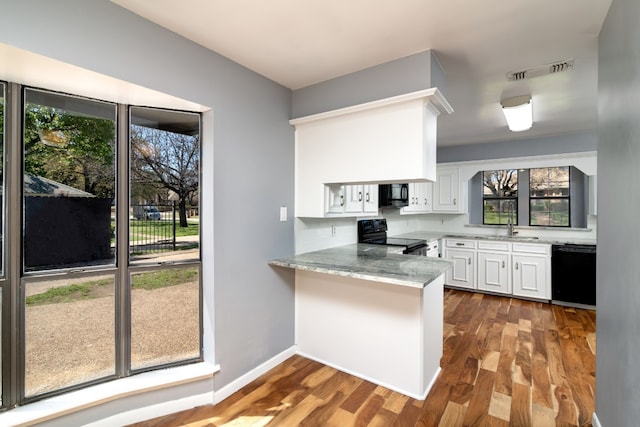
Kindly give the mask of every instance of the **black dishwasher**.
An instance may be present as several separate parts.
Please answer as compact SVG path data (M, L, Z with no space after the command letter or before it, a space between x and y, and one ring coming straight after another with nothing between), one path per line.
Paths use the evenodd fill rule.
M552 245L552 301L560 304L565 303L592 306L596 306L596 245L566 244L564 245Z

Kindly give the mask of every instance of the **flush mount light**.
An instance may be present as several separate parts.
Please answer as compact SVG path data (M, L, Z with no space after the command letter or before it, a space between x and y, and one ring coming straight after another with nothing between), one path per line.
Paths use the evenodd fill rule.
M530 95L523 95L501 100L501 104L509 129L514 132L526 131L532 127L532 104Z

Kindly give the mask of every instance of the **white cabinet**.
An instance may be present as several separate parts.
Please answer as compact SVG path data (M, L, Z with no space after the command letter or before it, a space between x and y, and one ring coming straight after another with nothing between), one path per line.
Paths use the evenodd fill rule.
M378 210L378 185L371 184L369 185L349 185L345 186L345 213L368 213L377 214Z
M325 185L325 213L331 216L337 215L346 216L355 216L359 214L378 214L378 184L371 184L369 185Z
M551 276L550 245L541 245L514 243L512 249L513 295L547 300L551 298Z
M462 197L459 168L455 167L442 167L438 166L433 191L434 197L433 208L433 212L464 213L465 208Z
M432 208L433 182L416 182L414 183L409 183L409 205L401 209L401 214L427 213L432 212Z
M478 261L478 266L477 289L485 291L509 294L511 293L511 283L509 279L510 261L510 257L509 253L496 253L479 251L477 255Z
M479 239L475 240L456 239L446 238L445 243L444 259L452 261L454 266L446 274L446 285L451 286L488 292L507 294L521 297L547 300L551 299L551 284L550 267L551 244L541 244Z
M446 239L445 248L445 259L449 260L453 262L452 268L447 271L446 278L446 284L453 286L470 289L476 289L476 254L474 241L451 239Z

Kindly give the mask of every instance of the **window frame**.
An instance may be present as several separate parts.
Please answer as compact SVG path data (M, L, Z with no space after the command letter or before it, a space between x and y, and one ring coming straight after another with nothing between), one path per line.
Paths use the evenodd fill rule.
M0 277L2 288L2 342L0 355L2 364L0 411L104 383L145 372L192 364L204 361L204 311L204 302L202 252L202 225L198 230L199 245L197 258L144 265L133 265L129 263L129 234L128 229L129 211L129 117L127 113L130 105L113 103L116 107L115 161L116 246L115 263L80 269L62 269L27 271L23 269L22 232L23 226L22 203L6 203L4 227L6 233L2 243L5 247L5 277ZM26 396L25 381L25 350L26 334L25 325L26 293L23 284L55 278L94 276L100 274L113 274L115 279L114 316L115 373L85 382L59 388L52 391ZM131 294L130 275L135 272L176 268L192 267L198 269L198 356L155 365L135 370L131 369ZM24 133L25 89L46 91L58 95L109 103L107 101L4 81L5 85L5 117L4 138L6 142L4 156L5 200L23 200L23 137ZM203 117L201 112L159 108L161 110L183 112L198 115L199 149L200 160L202 156ZM202 205L202 161L198 166L198 185L200 196L197 201L199 213Z
M493 169L480 171L481 175L482 183L481 189L482 193L482 225L508 225L510 220L512 225L518 225L519 210L518 207L518 188L520 179L519 174L519 170L514 168L507 169ZM515 171L516 181L516 186L515 195L509 196L505 196L485 195L485 173L490 172L503 172L511 171ZM486 215L485 202L488 201L498 201L500 204L505 201L509 201L513 207L513 211L510 219L507 213L507 223L497 222L499 223L490 223L486 222ZM500 216L498 213L498 217L500 220Z
M562 228L571 228L572 221L571 214L571 194L572 172L570 166L551 166L547 167L529 168L529 177L530 175L528 193L529 198L528 205L528 215L529 219L528 224L531 227ZM534 196L532 190L531 170L541 170L543 169L549 171L552 169L566 169L567 173L567 195L551 196ZM533 214L532 204L533 200L537 201L544 200L552 201L557 200L566 200L567 208L567 225L540 224L532 224L532 212ZM551 209L547 212L551 215Z

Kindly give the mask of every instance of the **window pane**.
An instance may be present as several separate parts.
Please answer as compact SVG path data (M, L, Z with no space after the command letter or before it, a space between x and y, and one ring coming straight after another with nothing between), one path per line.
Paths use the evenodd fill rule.
M104 275L79 278L32 282L26 283L25 338L25 396L33 396L115 374L115 344L114 323L115 315L114 292L114 275Z
M115 263L114 237L115 225L111 218L115 192L115 125L116 105L30 89L26 89L24 115L24 266L26 271L89 266Z
M199 281L199 266L188 268L175 268L132 274L131 279L131 316L132 320L131 343L131 361L132 369L141 369L151 366L169 363L182 360L198 358L200 354Z
M483 224L490 224L505 225L511 222L511 224L517 225L517 200L511 199L484 199L484 217Z
M558 197L569 196L569 167L553 167L549 168L539 168L530 170L530 197Z
M486 197L517 197L518 173L517 169L510 169L508 170L501 170L487 171L483 172L483 195Z
M186 260L196 260L200 259L199 208L200 149L200 118L199 114L137 107L132 107L130 111L131 120L130 135L131 158L130 235L130 259L132 263Z
M530 225L553 226L570 226L569 211L569 199L532 199L530 202Z

